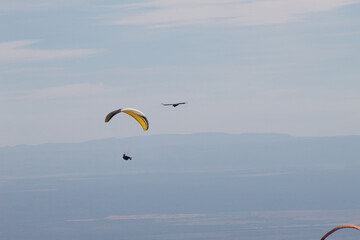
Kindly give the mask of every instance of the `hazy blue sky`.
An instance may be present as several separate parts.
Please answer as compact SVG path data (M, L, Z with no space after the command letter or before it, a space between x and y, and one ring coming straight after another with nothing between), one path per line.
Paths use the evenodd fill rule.
M150 134L207 132L211 131L232 133L267 132L287 133L299 136L315 136L360 134L360 51L360 0L352 0L171 0L127 1L62 0L58 1L32 0L0 0L0 134L0 146L19 144L35 144L51 142L74 142L92 139ZM142 110L150 119L150 130L145 133L127 116L119 117L112 123L105 125L104 120L106 113L121 107L133 107ZM177 108L164 108L161 102L186 101L190 104Z

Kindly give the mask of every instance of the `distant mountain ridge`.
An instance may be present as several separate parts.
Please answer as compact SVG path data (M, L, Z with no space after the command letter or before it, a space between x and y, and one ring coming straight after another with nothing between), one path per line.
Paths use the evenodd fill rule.
M157 144L163 144L184 143L189 141L193 143L218 143L222 141L229 142L233 141L238 142L253 142L276 141L299 140L312 140L319 141L324 140L335 141L340 139L345 140L345 139L358 140L360 139L360 135L329 136L313 137L302 137L294 136L289 134L271 133L244 133L240 134L218 133L214 133L209 132L209 133L178 134L165 134L144 136L140 136L120 138L109 138L92 140L80 142L56 143L49 143L34 145L21 144L17 145L11 146L0 147L0 151L5 149L18 148L27 148L47 146L74 145L76 145L106 143L126 141L138 141L145 142L145 140L150 144L154 143ZM147 141L150 139L152 141Z
M0 147L0 150L4 149L19 148L26 148L48 146L58 146L63 145L65 146L74 145L106 143L126 141L140 141L144 142L145 140L150 144L153 143L158 144L162 144L185 143L189 141L196 143L201 143L199 142L208 143L212 142L218 143L221 141L227 142L236 140L237 141L271 141L284 140L292 138L299 138L288 134L268 133L247 133L239 134L217 133L194 133L192 134L167 134L144 136L140 136L121 138L111 138L91 140L82 142L66 143L49 143L34 145L21 144L17 145L11 146ZM149 139L153 141L147 141Z
M57 228L62 222L64 227L68 227L72 224L95 224L99 222L63 222L68 219L101 219L109 223L106 217L131 214L176 213L212 213L226 212L230 213L248 211L275 210L358 209L360 195L356 188L360 178L360 136L322 137L297 137L279 134L242 134L203 133L180 135L163 135L115 139L104 139L78 143L62 143L0 148L0 186L2 193L1 210L7 215L14 216L13 221L23 220L24 211L28 213L29 218L24 220L47 222L50 216ZM134 158L130 161L123 161L122 156L123 152L127 152ZM125 221L117 222L116 228L124 225ZM138 231L139 225L136 225L134 231ZM294 224L300 224L297 218ZM253 214L248 218L253 221ZM271 222L268 217L265 222ZM329 220L334 221L330 215ZM214 226L209 227L210 232Z
M360 167L360 136L318 137L299 137L283 134L235 134L215 133L179 134L143 136L126 138L116 138L95 140L79 143L53 143L34 146L22 145L0 148L0 176L75 173L88 173L111 172L123 165L133 170L151 171L160 169L164 171L203 169L253 169L276 170L324 168L351 167ZM133 157L132 161L124 162L121 157L124 152L128 152Z

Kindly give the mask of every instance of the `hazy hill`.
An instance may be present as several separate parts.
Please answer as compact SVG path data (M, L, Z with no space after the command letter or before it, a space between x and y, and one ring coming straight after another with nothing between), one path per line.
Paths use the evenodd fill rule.
M340 167L338 168L360 166L360 136L320 137L297 137L280 134L242 134L236 135L217 133L200 133L202 134L179 135L160 135L119 139L105 139L79 143L65 143L47 144L35 146L22 145L0 148L0 176L36 175L41 174L101 173L112 171L126 171L120 166L127 166L126 170L147 171L169 171L223 169L231 168L249 170L247 169L270 170L316 168L326 169ZM123 161L121 157L123 152L127 152L135 158L130 162Z
M298 240L309 239L319 239L331 226L350 223L358 224L360 194L357 190L357 185L360 180L360 136L308 138L277 134L245 134L235 135L215 133L185 135L165 135L116 139L105 139L80 143L50 144L35 146L19 146L0 148L0 223L0 239L49 240L76 239L80 240L151 239L265 239L269 240L288 239ZM131 161L124 161L121 157L125 150L135 158ZM356 239L350 236L342 239Z

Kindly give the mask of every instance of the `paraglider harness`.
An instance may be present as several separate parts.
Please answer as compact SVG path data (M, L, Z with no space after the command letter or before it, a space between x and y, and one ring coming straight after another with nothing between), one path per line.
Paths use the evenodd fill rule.
M123 155L123 159L126 160L132 160L132 158L131 157L124 154Z

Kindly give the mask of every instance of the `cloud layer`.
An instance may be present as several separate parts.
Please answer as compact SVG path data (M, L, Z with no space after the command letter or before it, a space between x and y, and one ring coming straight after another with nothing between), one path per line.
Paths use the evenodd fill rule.
M128 17L122 17L114 21L113 24L118 25L145 25L155 27L165 27L191 25L237 25L244 26L274 24L284 23L297 20L307 14L315 12L321 12L328 11L351 4L360 2L357 0L305 0L299 1L277 0L259 0L255 1L239 0L196 0L192 1L186 0L175 0L170 2L166 0L153 0L146 3L136 3L117 6L129 12L135 12Z
M116 89L107 88L102 84L71 84L69 85L65 85L47 88L45 88L37 90L26 96L26 98L31 99L49 99L67 97L78 97L89 96L93 95L104 94L116 91Z
M20 40L22 41L0 42L0 62L29 62L38 61L57 60L73 58L82 57L100 53L104 50L88 49L74 49L52 50L44 50L33 48L31 48L28 46L38 42L37 40Z
M205 216L204 214L142 214L138 215L125 215L109 216L104 219L111 220L156 220L175 219L194 218Z

